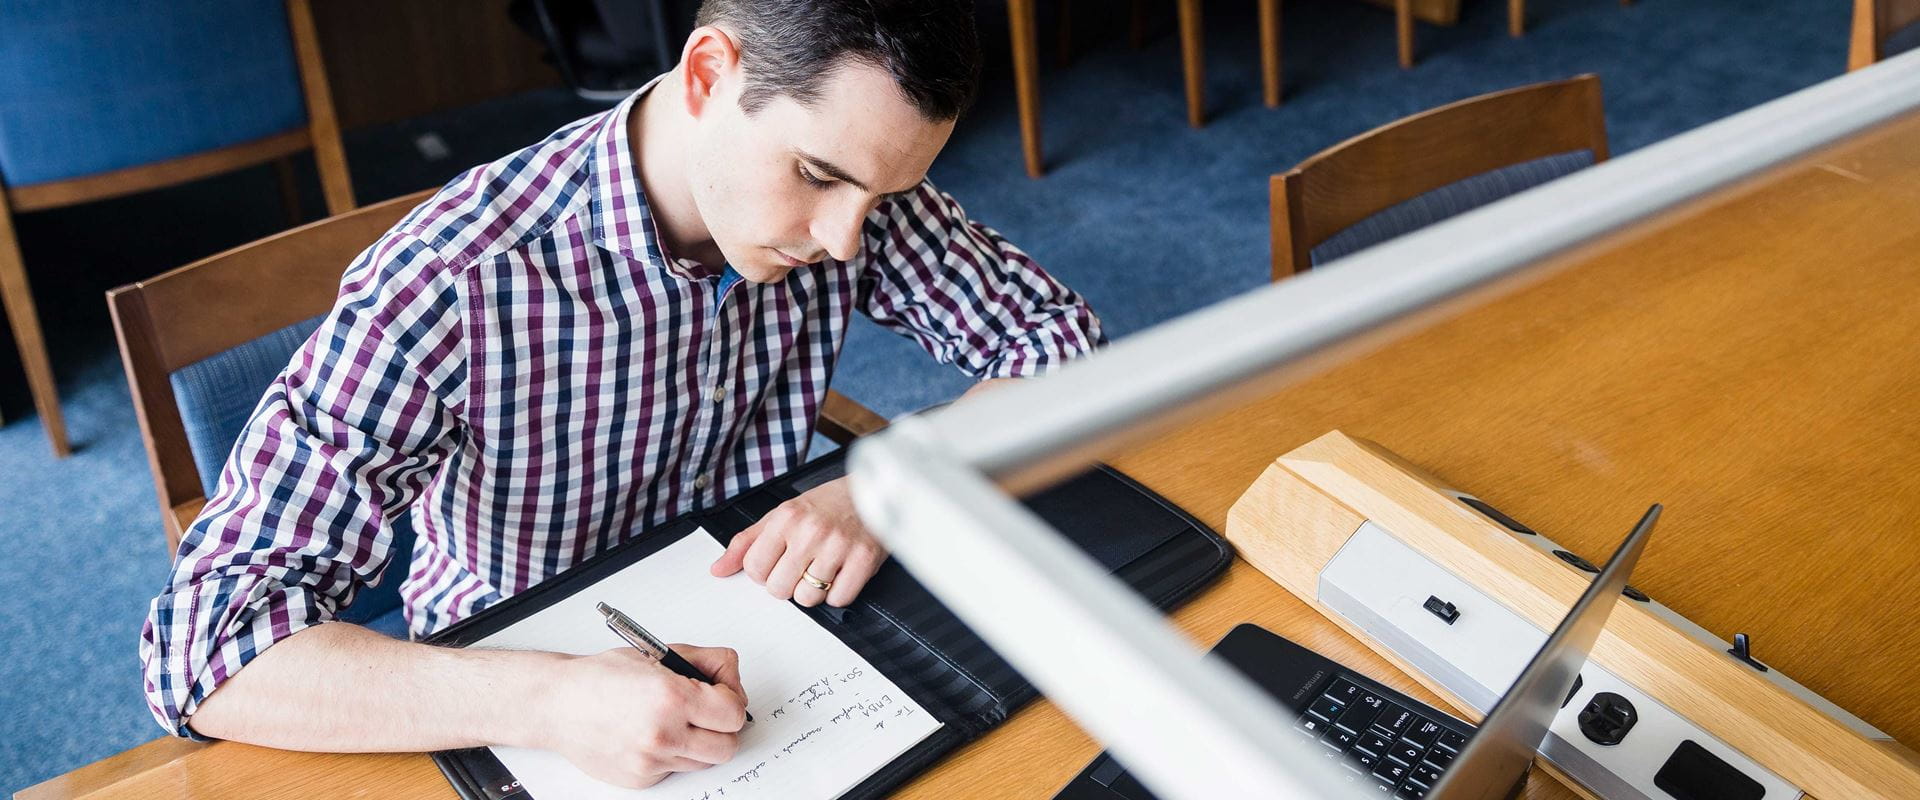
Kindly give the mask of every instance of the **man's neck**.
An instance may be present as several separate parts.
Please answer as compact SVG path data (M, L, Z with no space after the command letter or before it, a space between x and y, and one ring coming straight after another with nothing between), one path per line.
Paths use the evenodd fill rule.
M703 222L691 193L685 153L691 121L685 113L676 69L664 76L636 101L628 116L628 140L649 206L666 250L674 257L691 259L703 264L717 266L724 262L724 258Z

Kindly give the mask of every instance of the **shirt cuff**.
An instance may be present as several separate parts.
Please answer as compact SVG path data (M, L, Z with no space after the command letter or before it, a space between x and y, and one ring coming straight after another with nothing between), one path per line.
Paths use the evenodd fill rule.
M148 707L162 727L173 735L199 741L207 741L185 722L217 687L272 644L332 617L317 597L305 587L287 586L258 573L203 580L164 593L153 601L141 644Z

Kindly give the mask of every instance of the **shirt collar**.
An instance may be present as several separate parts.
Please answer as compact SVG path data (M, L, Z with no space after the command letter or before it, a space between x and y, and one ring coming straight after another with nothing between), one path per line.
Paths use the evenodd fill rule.
M592 229L595 240L606 248L630 259L661 268L683 279L696 280L715 277L721 271L688 259L671 257L667 252L643 188L628 129L629 116L638 101L662 79L664 75L656 77L629 96L603 117L601 130L594 136L590 168L594 201Z

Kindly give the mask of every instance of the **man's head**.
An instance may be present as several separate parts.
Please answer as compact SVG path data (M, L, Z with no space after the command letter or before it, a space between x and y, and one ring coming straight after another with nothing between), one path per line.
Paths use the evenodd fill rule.
M782 279L795 263L851 258L858 250L862 220L886 195L915 187L949 137L955 120L970 102L978 84L979 58L971 0L704 0L676 73L693 125L686 169L692 197L707 231L729 262L747 279L768 283Z

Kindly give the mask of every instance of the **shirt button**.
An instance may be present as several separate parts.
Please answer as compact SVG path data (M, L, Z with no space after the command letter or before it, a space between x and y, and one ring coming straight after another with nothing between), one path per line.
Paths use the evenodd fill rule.
M692 485L697 490L703 490L710 484L710 475L703 473L695 477Z

